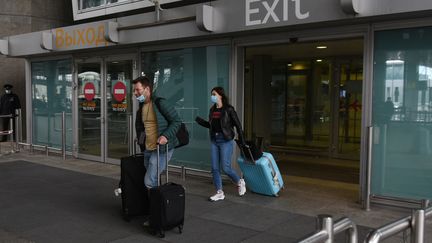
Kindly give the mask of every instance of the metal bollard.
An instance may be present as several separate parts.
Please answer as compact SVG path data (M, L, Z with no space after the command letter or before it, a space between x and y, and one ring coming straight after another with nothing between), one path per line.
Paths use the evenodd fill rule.
M425 210L423 209L419 210L417 210L413 213L412 218L412 222L411 242L420 243L424 243L424 235L425 215Z
M19 139L19 135L21 131L19 130L21 130L19 126L19 110L17 109L16 108L15 113L14 125L15 137L15 150L17 153L20 149L19 148L19 144L20 140Z
M426 209L429 205L430 204L430 200L426 199L423 199L421 202L421 207L422 209Z
M181 177L184 182L186 178L186 171L185 166L182 165L181 168Z
M132 114L129 114L128 117L128 139L129 147L128 145L129 152L128 150L129 155L135 155L136 153L136 145L135 140L133 137L133 129L134 125L133 118Z
M319 230L325 232L327 236L327 239L324 241L322 242L327 243L333 243L334 236L333 231L333 220L331 215L325 214L321 214L317 216L316 226L318 231Z
M368 127L368 149L367 154L368 152L367 161L367 177L366 198L363 207L366 211L370 211L370 203L371 185L371 181L372 173L371 175L372 159L373 139L373 126L369 126L371 127Z
M66 122L65 116L65 112L62 112L62 152L63 160L66 160L66 127L65 120Z

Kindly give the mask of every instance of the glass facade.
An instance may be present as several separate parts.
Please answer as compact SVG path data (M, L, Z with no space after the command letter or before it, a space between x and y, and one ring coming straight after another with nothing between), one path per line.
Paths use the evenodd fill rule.
M166 98L175 106L183 121L186 125L190 134L190 144L176 150L170 163L174 165L182 165L193 168L199 169L210 170L210 143L208 130L196 124L194 120L197 115L207 119L211 104L210 99L210 90L216 86L223 86L228 94L230 53L229 46L224 45L222 46L212 46L153 52L148 52L142 53L142 61L141 66L142 74L147 76L154 81L155 95Z
M314 154L319 152L336 157L359 159L363 70L362 63L363 40L359 39L318 42L256 46L246 48L245 63L245 129L248 137L263 137L266 143L272 147L312 150ZM321 50L316 47L320 45L326 47Z
M432 198L432 145L431 141L432 123L432 27L425 27L375 32L375 41L372 111L374 130L373 144L372 179L372 194L417 199Z
M361 127L362 110L363 60L363 39L359 38L348 39L319 41L299 43L285 43L270 45L252 46L245 48L245 82L244 86L245 130L248 139L263 138L264 148L271 152L275 157L282 174L342 181L352 183L359 183Z
M71 152L72 144L72 85L71 60L52 60L50 61L32 62L31 66L32 80L32 143L38 145L42 145L61 149L62 137L62 112L66 112L66 149Z

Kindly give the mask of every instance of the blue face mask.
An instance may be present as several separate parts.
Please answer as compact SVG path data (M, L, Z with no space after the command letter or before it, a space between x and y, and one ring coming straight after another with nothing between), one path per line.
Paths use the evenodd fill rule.
M143 95L141 95L135 98L137 99L139 103L143 103L144 102L146 97Z
M211 98L211 102L213 103L217 103L218 101L218 97L214 95L212 95Z

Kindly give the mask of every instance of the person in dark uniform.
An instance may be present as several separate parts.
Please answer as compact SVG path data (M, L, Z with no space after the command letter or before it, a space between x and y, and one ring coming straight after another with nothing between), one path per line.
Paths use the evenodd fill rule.
M12 88L14 87L10 84L5 84L4 87L4 91L5 93L1 96L0 101L0 115L15 115L15 110L21 108L19 97L16 94L12 93ZM10 118L2 118L2 129L3 131L12 129L13 128L9 128L10 120ZM2 142L6 141L7 140L7 136L1 136L0 138Z

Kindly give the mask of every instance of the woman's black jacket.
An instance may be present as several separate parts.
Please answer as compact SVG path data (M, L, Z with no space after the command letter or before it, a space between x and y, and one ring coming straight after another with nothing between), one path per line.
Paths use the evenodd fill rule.
M244 138L242 130L241 125L234 107L230 105L227 105L222 108L220 121L223 135L226 140L231 140L235 138L234 127L236 128L238 136L239 141L244 144ZM196 120L198 124L204 127L209 128L210 135L213 139L214 133L212 130L211 121L212 123L212 114L216 108L216 105L214 105L210 108L209 115L209 121L206 121L198 116Z

